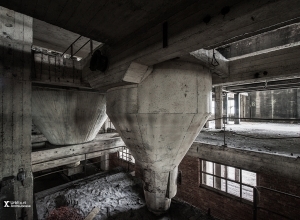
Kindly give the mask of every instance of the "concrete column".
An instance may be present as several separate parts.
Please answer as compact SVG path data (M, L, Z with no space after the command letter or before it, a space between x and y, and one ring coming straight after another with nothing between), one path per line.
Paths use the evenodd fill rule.
M0 189L0 219L12 220L23 219L33 219L33 178L31 168L31 128L32 124L31 113L31 48L33 36L32 31L32 18L5 8L0 6L0 79L0 107L1 115L0 119L1 123L0 131L1 135L0 142L0 180L1 184ZM3 201L15 201L24 202L31 207L15 208L3 208Z
M215 87L215 119L216 117L215 124L215 128L217 129L221 129L223 125L223 118L222 120L223 114L223 95L222 89L223 91L223 86L219 86Z
M101 170L102 170L106 171L109 170L109 154L105 154L107 155L104 155L100 157L101 161L100 166Z
M228 114L229 116L228 112L229 114L228 107L228 94L227 91L223 97L223 116L226 117L225 121L222 122L228 124Z
M176 185L177 167L207 120L210 115L211 89L211 75L207 69L199 65L178 60L172 60L155 65L151 74L138 85L124 86L108 90L106 95L107 101L107 113L120 135L139 165L143 168L144 192L148 209L155 214L160 214L165 212L169 209L171 199L176 193Z
M239 93L235 93L234 96L234 104L235 112L234 116L235 118L239 118L240 116L240 95ZM234 122L234 124L240 124L240 119L235 119Z

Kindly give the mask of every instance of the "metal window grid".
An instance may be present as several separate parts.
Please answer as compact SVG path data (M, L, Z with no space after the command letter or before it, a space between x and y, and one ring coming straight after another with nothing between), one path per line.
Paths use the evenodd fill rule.
M257 177L256 173L243 169L238 168L231 166L227 166L227 165L201 159L200 160L200 186L203 186L208 187L213 189L227 194L233 196L253 202L253 197L249 197L252 199L243 198L242 192L243 188L243 186L249 187L253 189L256 186L247 184L243 182L242 173L242 171L245 171L250 172L255 174L256 183L255 185L257 185ZM228 181L234 183L239 184L239 189L240 191L239 196L236 195L228 192ZM234 168L236 173L237 169L239 173L239 181L228 178L228 167L230 168ZM225 180L225 192L220 189L215 187L215 183L217 177L221 180ZM220 175L215 174L215 165L225 166L224 167L224 177L222 177L222 174ZM212 177L212 182L213 186L209 186L206 182L206 175L208 175ZM207 162L213 163L212 164L212 173L206 172ZM203 182L203 175L205 179Z
M133 163L135 163L135 159L134 158L131 154L128 148L126 148L123 150L118 152L118 157L123 160Z

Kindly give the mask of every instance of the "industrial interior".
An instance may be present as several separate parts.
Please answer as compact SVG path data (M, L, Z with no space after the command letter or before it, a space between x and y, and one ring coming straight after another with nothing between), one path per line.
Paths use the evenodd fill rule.
M193 0L160 1L126 0L115 1L101 0L32 0L28 1L2 0L0 4L0 97L1 101L0 176L0 219L15 220L79 220L126 219L249 220L266 220L299 219L300 212L300 0L294 0L246 0L211 1Z

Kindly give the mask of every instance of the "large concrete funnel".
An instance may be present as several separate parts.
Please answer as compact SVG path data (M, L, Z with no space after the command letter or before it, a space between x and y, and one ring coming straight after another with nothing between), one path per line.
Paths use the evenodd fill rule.
M107 113L126 145L130 150L139 165L142 166L144 173L144 191L147 204L149 210L157 214L163 213L169 208L171 199L176 193L177 185L176 187L177 167L181 161L210 115L211 93L212 86L211 75L207 69L199 65L187 62L173 61L168 61L155 66L153 71L141 84L120 87L108 90L107 95Z
M32 92L32 115L33 121L40 131L45 135L49 142L55 145L64 145L77 144L92 141L96 136L107 117L106 112L106 104L105 95L97 92L84 91L60 89L33 87Z

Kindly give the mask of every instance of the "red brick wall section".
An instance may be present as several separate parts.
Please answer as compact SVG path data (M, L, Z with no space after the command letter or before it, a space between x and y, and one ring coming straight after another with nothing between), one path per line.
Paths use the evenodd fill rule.
M252 206L248 204L243 203L237 200L221 195L216 192L203 188L199 188L199 159L194 157L189 156L185 156L179 166L179 170L182 171L182 176L181 185L178 185L178 189L176 197L189 203L197 207L206 212L210 209L210 214L215 217L222 219L235 220L248 220L253 218L252 213Z
M178 185L177 198L185 201L197 207L206 212L210 209L210 214L215 217L226 220L247 220L253 219L253 206L242 202L237 199L231 198L226 196L202 187L199 187L200 182L199 181L199 159L191 156L185 156L179 166L179 169L182 173L181 185ZM270 193L264 190L260 190L260 201L259 206L267 208L280 213L292 219L300 219L300 199L295 199L275 193ZM257 176L258 180L258 185L297 195L300 196L300 183L280 176L259 173ZM258 219L263 220L270 219L274 220L285 219L281 216L275 215L269 212L258 210Z
M300 219L300 199L274 192L269 191L265 189L259 189L259 206L280 214L284 216L288 216L291 219ZM295 195L300 197L300 182L292 180L288 178L276 176L277 175L258 174L258 180L259 186L265 186L265 187ZM282 216L261 210L259 210L258 215L259 219L266 219L279 220L284 219Z

